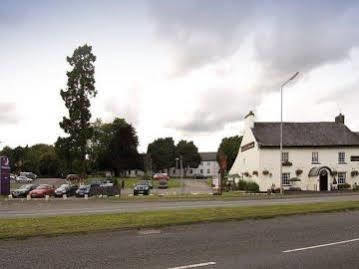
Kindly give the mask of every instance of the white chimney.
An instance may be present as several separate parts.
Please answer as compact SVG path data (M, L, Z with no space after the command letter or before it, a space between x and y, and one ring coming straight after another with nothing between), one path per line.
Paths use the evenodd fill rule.
M254 115L253 111L250 111L245 117L245 127L248 128L252 128L254 127L255 117L255 113Z

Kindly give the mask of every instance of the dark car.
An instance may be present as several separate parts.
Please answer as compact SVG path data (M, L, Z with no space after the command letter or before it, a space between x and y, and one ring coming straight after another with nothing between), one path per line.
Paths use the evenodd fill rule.
M135 196L139 194L148 195L149 195L150 191L150 185L146 182L148 181L143 181L141 182L136 185L135 185L134 189L134 193L133 193Z
M38 187L38 185L34 184L26 184L21 186L13 191L12 192L12 196L15 198L26 197L29 193L31 191Z
M101 188L99 184L95 183L87 185L84 185L80 186L76 191L76 197L83 197L86 195L88 195L88 197L102 193L101 192Z
M76 191L78 188L78 186L76 185L67 184L63 184L55 190L55 197L63 197L64 194L66 194L66 196L71 196L75 195Z
M46 195L50 196L54 195L55 187L47 184L42 184L35 188L34 190L30 191L29 196L30 194L31 198L42 198L46 196Z
M167 189L168 188L168 184L167 180L160 180L158 186L158 188L163 189Z
M207 177L201 174L194 174L193 178L194 177L196 179L206 179Z

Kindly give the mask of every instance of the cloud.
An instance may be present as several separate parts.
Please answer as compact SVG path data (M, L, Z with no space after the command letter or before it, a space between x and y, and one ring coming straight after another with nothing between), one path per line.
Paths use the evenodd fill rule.
M16 109L16 104L14 103L0 103L0 123L1 125L6 124L4 125L12 124L16 124L19 122L19 118Z
M268 74L285 77L290 73L297 71L306 72L325 63L340 60L348 56L350 49L359 44L359 36L356 32L357 16L359 9L359 2L355 1L336 2L336 1L235 1L230 0L218 1L214 0L204 1L150 1L151 13L154 19L159 38L170 45L176 62L175 73L182 74L205 65L233 55L246 37L254 36L257 59L269 70Z

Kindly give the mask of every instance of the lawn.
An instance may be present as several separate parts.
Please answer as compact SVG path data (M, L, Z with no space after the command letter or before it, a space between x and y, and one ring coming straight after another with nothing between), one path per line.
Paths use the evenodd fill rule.
M234 220L238 221L248 219L260 219L301 214L336 212L348 210L359 210L359 201L347 201L345 202L317 203L308 204L259 206L244 207L214 208L175 210L152 211L136 213L107 214L83 216L64 216L33 218L9 219L0 219L0 239L13 238L23 238L35 236L49 236L93 232L127 229L149 228L197 223L201 222L228 221Z

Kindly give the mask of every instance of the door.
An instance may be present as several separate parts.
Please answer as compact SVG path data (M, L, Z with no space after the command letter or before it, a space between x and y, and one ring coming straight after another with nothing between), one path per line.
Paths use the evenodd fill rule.
M320 191L327 191L328 189L328 174L326 170L322 170L324 171L321 171L320 176Z

